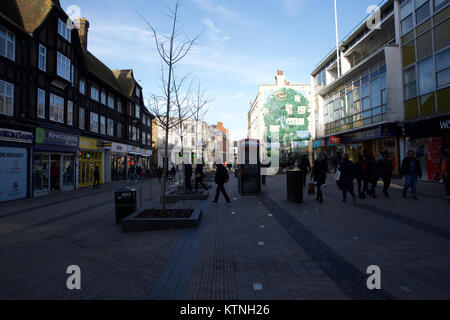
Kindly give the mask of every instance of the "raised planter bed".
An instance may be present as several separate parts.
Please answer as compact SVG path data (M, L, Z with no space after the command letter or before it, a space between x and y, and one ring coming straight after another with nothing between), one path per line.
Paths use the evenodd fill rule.
M207 200L209 196L209 192L205 190L196 192L194 191L191 193L185 193L174 190L175 191L170 191L166 193L166 202L169 203L173 203L178 201L189 200Z
M160 216L160 209L144 209L137 212L122 220L122 233L139 232L166 229L179 228L192 228L198 226L203 213L203 207L199 201L194 209L167 209L168 213L168 217L164 217Z

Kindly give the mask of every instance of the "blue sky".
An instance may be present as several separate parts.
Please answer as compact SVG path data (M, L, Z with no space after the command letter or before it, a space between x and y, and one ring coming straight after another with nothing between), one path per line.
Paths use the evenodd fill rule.
M258 84L272 84L277 70L283 70L288 81L297 84L309 84L311 71L335 46L334 9L333 0L180 0L180 21L186 34L192 37L203 31L199 44L181 63L177 71L180 75L188 72L201 82L202 86L214 100L205 119L211 124L221 121L229 129L233 140L244 138L247 134L247 117L250 101L256 97ZM158 93L160 85L160 61L147 26L138 12L157 27L160 32L169 32L170 22L165 14L174 1L146 0L121 1L117 0L59 0L65 10L72 5L80 6L80 15L90 21L88 49L112 69L134 69L135 76L144 88L144 94ZM339 33L341 39L346 35L367 15L366 10L371 5L378 4L381 0L338 0Z

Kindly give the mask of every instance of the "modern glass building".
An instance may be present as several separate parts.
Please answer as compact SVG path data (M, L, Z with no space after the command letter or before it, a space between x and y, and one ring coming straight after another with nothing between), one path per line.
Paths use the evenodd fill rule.
M397 174L402 158L408 149L413 148L424 163L424 178L429 180L433 173L429 166L436 166L442 147L448 143L448 129L439 123L449 118L450 108L450 54L449 41L450 37L449 0L387 0L380 6L380 11L366 19L339 44L339 65L336 50L332 51L316 68L311 75L315 121L315 139L313 145L315 155L322 150L330 156L338 152L349 152L353 161L366 150L378 158L381 151L388 151L395 164ZM438 121L436 126L429 126L431 119ZM429 133L428 127L436 129Z

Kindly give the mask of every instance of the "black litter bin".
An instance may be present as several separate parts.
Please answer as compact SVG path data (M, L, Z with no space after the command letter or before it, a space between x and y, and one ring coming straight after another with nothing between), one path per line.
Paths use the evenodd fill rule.
M290 170L288 171L287 172L287 193L288 201L296 203L303 203L303 175L302 171L298 170Z
M137 209L136 189L127 187L124 187L119 190L115 192L115 212L116 224L120 224L123 219L136 211Z

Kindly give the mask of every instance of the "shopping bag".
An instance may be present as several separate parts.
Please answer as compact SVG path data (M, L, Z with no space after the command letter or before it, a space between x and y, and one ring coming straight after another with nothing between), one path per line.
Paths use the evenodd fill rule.
M315 195L315 185L313 183L309 183L308 186L308 195Z
M334 177L335 181L339 181L341 176L341 171L338 169L336 172Z

